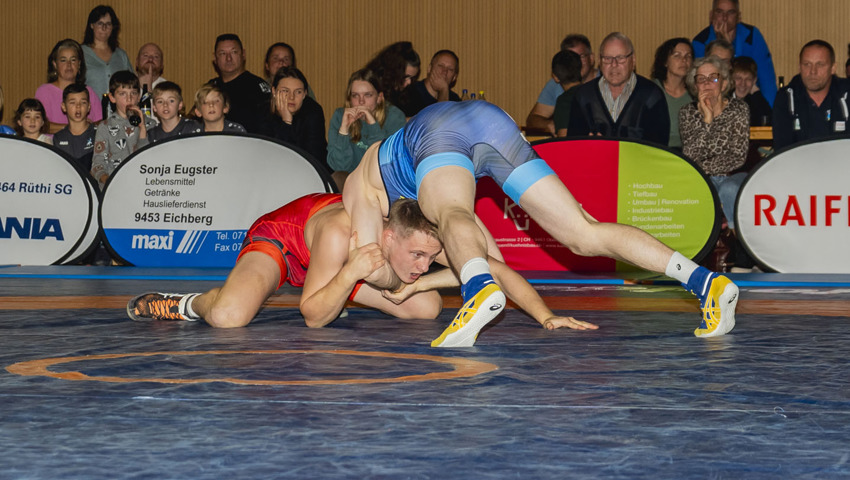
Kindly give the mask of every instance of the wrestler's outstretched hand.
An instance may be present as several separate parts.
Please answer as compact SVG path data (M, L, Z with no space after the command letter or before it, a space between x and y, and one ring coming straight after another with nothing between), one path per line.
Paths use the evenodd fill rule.
M346 266L349 270L358 280L366 278L374 272L385 265L386 260L381 251L380 246L376 243L367 244L359 248L356 245L357 232L353 232L350 238L349 257Z
M543 327L549 330L552 330L565 327L580 330L594 330L599 328L598 326L590 322L580 321L570 317L553 316L547 319L543 323Z

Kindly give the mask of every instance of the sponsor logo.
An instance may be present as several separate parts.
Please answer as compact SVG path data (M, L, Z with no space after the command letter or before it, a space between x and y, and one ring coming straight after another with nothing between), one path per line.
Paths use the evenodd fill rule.
M167 235L133 235L131 241L131 249L156 250L172 250L173 246L174 231L170 231Z
M493 304L490 308L491 311L496 311L502 308L502 305L500 304Z
M530 227L530 216L522 210L519 206L508 198L505 198L504 203L503 218L506 219L510 218L518 231L527 231Z
M31 218L27 217L22 220L16 217L6 217L5 220L0 219L0 239L4 238L8 239L12 238L13 232L20 239L42 240L51 237L58 241L64 241L64 236L59 219L51 219Z
M834 195L788 195L784 197L765 194L757 194L753 196L754 214L754 226L783 226L790 225L815 227L820 226L836 226L842 224L850 225L850 196Z

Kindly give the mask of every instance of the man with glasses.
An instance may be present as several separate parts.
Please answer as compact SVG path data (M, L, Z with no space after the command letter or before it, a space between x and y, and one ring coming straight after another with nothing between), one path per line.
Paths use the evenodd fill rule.
M546 84L540 94L532 110L527 117L526 122L527 128L532 129L544 130L551 135L555 135L554 115L557 99L564 91L553 69L552 77ZM581 34L569 34L562 40L560 51L571 51L579 55L581 59L581 83L586 83L596 78L600 72L596 69L590 42L586 36Z
M752 58L756 61L758 74L757 85L772 106L777 90L775 71L771 55L765 40L758 28L754 26L740 22L741 13L739 0L713 0L712 8L709 19L711 24L693 38L694 53L696 58L706 56L706 46L715 39L725 40L734 46L735 56L747 56Z
M572 137L593 135L644 140L664 145L668 145L670 126L670 120L664 93L658 86L651 81L635 74L635 52L631 40L622 33L614 32L605 37L600 48L600 60L602 76L598 80L581 85L576 92L571 109L567 136Z

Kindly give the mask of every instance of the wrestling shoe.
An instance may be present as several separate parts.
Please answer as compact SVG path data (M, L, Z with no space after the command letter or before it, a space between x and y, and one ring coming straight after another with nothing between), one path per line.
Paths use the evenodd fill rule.
M506 298L500 287L492 282L487 284L466 302L457 314L450 326L446 328L440 336L431 343L431 347L469 347L473 346L481 329L492 320L504 309Z
M730 279L717 273L711 272L700 283L702 284L695 289L687 288L699 298L703 317L700 325L694 332L695 336L702 337L709 337L725 335L735 327L735 310L739 295L739 289Z
M187 312L186 305L188 300L196 295L173 294L150 292L135 297L128 302L127 307L127 313L130 318L135 321L165 320L188 321L195 321L195 318L190 318Z

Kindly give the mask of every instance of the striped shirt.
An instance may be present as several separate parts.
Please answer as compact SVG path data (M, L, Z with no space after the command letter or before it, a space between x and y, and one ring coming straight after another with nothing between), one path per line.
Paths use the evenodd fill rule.
M612 119L616 122L635 87L637 81L635 73L632 72L628 81L624 84L623 89L619 96L615 99L611 92L610 85L604 77L600 78L599 86L600 92Z

